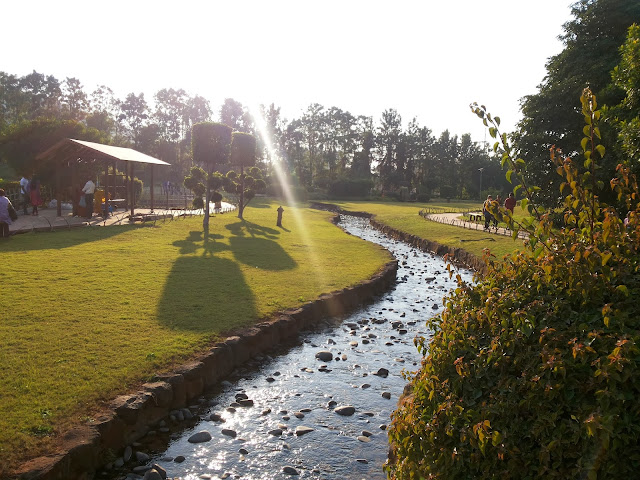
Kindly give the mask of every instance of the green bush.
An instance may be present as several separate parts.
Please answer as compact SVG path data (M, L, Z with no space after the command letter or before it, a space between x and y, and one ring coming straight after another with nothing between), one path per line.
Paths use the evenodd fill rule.
M618 166L618 177L611 182L621 203L627 204L629 225L625 226L613 207L601 203L593 191L601 186L594 180L595 160L602 157L605 149L595 141L598 135L595 97L586 89L582 99L588 134L583 143L586 161L580 166L552 151L552 156L564 181L561 190L565 196L565 224L572 227L554 230L547 211L529 201L535 188L528 187L520 175L525 163L511 158L506 137L498 133L499 120L488 115L482 106L474 109L490 127L490 134L499 137L508 178L517 175L528 198L521 201L535 219L517 223L503 207L494 213L515 231L524 230L530 235L525 250L494 263L487 254L487 274L474 285L460 283L448 300L444 312L429 323L436 333L429 344L424 338L417 341L419 350L426 355L418 372L411 379L412 392L402 399L389 432L394 452L386 467L391 478L426 478L449 479L492 478L504 479L635 478L640 466L640 373L640 275L640 195L635 179L626 166Z
M431 199L430 195L426 193L418 193L416 197L416 199L418 202L425 203L429 202Z

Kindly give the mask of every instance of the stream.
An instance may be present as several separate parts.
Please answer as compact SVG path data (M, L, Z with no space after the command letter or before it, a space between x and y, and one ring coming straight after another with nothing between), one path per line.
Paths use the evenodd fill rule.
M414 336L430 336L425 324L427 319L441 311L443 295L456 286L455 279L450 279L443 259L391 239L370 226L368 219L342 216L340 226L348 232L387 248L399 261L397 281L393 289L361 309L343 318L329 319L312 331L306 332L292 346L280 346L272 352L254 359L188 408L173 412L172 418L159 423L155 430L133 447L135 464L116 465L100 473L98 478L125 479L141 479L154 463L165 470L167 477L185 480L210 479L276 480L297 478L330 480L347 479L381 480L386 478L382 466L388 455L387 425L406 384L402 371L417 371L421 357L414 345ZM192 444L194 434L199 433L210 440ZM472 272L460 271L463 280L471 282Z

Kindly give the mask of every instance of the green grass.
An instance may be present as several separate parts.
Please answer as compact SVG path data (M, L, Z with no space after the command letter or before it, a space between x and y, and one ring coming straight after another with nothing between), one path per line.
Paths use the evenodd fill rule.
M275 227L277 204L255 201L246 209L244 222L231 213L212 218L210 233L206 241L202 231L202 217L185 218L152 226L121 226L88 228L50 233L18 235L0 243L1 286L0 312L0 478L3 468L15 466L24 452L41 453L53 439L50 434L87 419L105 401L129 389L190 356L234 328L250 324L284 309L295 307L326 292L353 285L377 272L391 258L385 250L342 232L328 221L329 213L285 205L283 229Z
M331 202L346 210L368 212L374 214L379 222L405 232L446 245L458 248L462 248L475 255L481 257L485 248L489 249L498 259L522 247L522 241L481 231L471 230L426 220L419 215L419 211L426 207L435 210L442 208L444 212L448 208L460 208L452 211L476 211L481 208L481 204L475 203L430 203L426 204L399 202L350 202L338 201Z

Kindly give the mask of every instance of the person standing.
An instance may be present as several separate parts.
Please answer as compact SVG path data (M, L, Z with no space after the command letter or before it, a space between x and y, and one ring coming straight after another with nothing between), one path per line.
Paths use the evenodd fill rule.
M85 194L85 198L87 213L87 217L88 219L92 218L93 211L94 207L94 202L95 184L90 177L81 191Z
M483 207L483 212L485 220L484 229L489 231L489 227L493 219L493 215L492 215L490 210L491 210L493 202L493 199L491 195L488 195L487 200L484 202Z
M29 180L23 175L20 181L20 190L22 198L23 207L23 211L24 215L28 215L28 206L30 203L30 199Z
M511 192L508 197L505 201L503 206L513 214L514 213L514 209L516 205L516 200L515 200L513 192Z
M30 200L32 207L32 215L37 216L38 214L38 207L42 202L40 194L40 182L35 175L33 176L30 182Z
M9 226L12 222L11 214L9 212L14 209L9 199L5 195L5 189L0 189L0 238L8 238L10 234L9 230ZM14 210L13 216L16 215Z

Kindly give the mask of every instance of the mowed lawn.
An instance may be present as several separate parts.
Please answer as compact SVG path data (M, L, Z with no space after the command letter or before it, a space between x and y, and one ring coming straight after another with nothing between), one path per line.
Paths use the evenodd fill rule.
M385 250L346 234L329 222L330 213L285 205L283 228L275 227L278 205L265 200L248 205L243 222L233 213L212 217L208 239L203 238L202 217L183 218L154 225L99 227L15 236L0 243L0 478L3 468L13 468L26 454L40 454L62 429L81 422L91 422L91 414L104 402L132 388L194 354L229 331L316 298L321 294L355 284L375 274L391 257Z
M427 204L400 202L353 202L335 201L330 202L350 211L362 211L374 214L377 221L394 228L441 244L464 249L478 257L482 257L484 248L488 248L493 256L500 259L505 255L521 248L523 240L513 240L512 238L488 233L481 230L471 230L426 220L418 214L423 209L450 211L476 211L481 210L482 205L476 202L426 203Z

